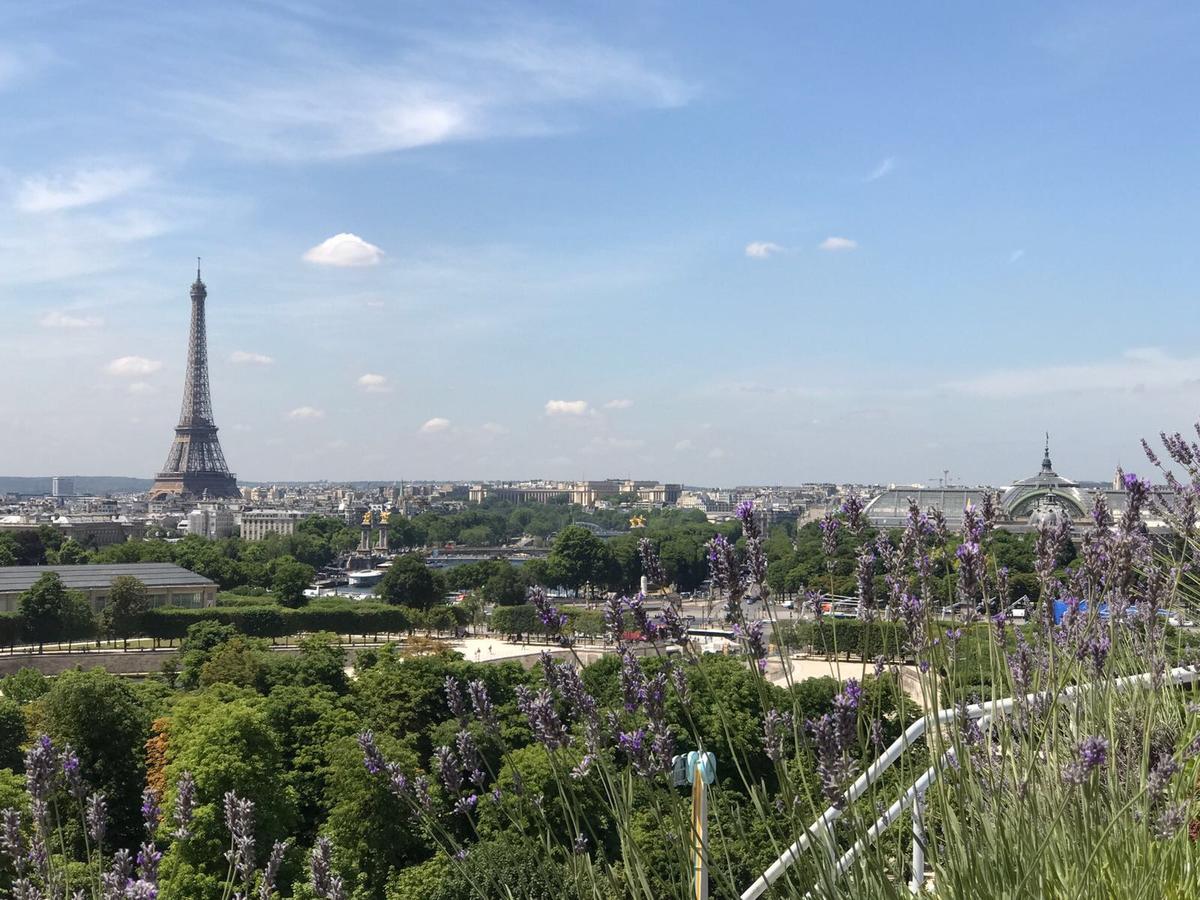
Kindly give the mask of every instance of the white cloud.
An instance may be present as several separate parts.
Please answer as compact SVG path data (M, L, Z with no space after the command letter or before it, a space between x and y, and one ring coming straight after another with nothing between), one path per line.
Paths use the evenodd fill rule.
M435 417L428 420L420 427L419 432L425 434L433 434L442 432L448 429L451 424L450 420L440 417Z
M115 198L143 186L150 180L152 173L148 168L135 166L126 168L102 168L82 169L70 174L51 177L38 176L25 179L17 191L15 204L21 211L33 213L52 212L91 205Z
M752 242L747 244L744 251L746 256L751 258L764 259L776 253L783 252L784 248L776 243L770 242Z
M950 390L983 397L1003 399L1073 393L1123 393L1135 391L1176 389L1200 385L1200 357L1174 357L1157 348L1141 348L1128 350L1118 359L1098 362L1005 369L966 379L950 382L945 386Z
M273 364L276 361L271 356L259 353L239 350L235 351L231 354L231 362L242 365L252 365L265 366Z
M634 405L634 401L630 399L614 399L604 403L604 408L613 410L630 408Z
M146 382L139 381L129 384L127 389L128 393L135 395L147 395L157 393L157 388Z
M691 439L683 439L676 442L674 446L674 449L679 452L687 451L693 449L694 445Z
M482 426L482 430L486 433L492 435L503 435L509 433L509 429L501 424L492 422L488 422Z
M723 459L726 454L724 450L718 447L709 451L708 456L711 459L716 460Z
M391 390L387 377L380 374L366 373L359 377L356 382L359 387L366 392L379 393L385 393Z
M380 248L351 233L339 233L308 250L303 256L305 260L315 264L339 267L360 267L377 265L384 254Z
M549 416L557 416L561 415L580 416L586 415L590 410L588 402L584 400L550 400L545 405L545 413Z
M892 172L895 167L895 157L886 157L864 180L870 182L883 178Z
M158 372L162 368L163 362L138 356L126 356L112 360L106 367L106 371L110 374L125 377L142 377Z
M1025 249L1018 249L1011 252L1009 259L1009 263L1016 263L1025 256Z
M851 251L857 249L858 245L857 241L848 238L833 236L828 237L819 244L819 249L829 252L838 252Z
M295 420L313 420L323 418L325 414L323 410L309 406L302 406L291 410L288 414L289 418Z
M96 327L103 325L103 319L97 316L85 316L75 315L69 312L57 311L51 311L44 315L38 322L42 327L68 329L80 329Z
M386 55L338 55L321 35L278 42L268 57L244 62L196 90L171 96L172 107L186 128L221 120L221 129L204 128L204 138L226 141L255 156L289 159L338 158L391 152L454 141L548 134L577 127L581 108L663 108L684 105L695 91L677 78L651 69L632 53L581 38L575 33L524 20L507 29L474 29L469 22L459 23L452 35L414 29L386 42Z

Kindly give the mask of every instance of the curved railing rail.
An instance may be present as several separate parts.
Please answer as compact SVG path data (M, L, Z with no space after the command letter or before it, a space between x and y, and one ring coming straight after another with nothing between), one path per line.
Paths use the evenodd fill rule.
M931 726L942 726L965 717L983 720L984 726L989 718L1009 712L1017 702L1017 698L1006 698L967 706L964 710L955 708L943 709L915 721L851 784L836 804L832 805L741 894L740 900L757 900L811 846L814 839L823 834L832 843L832 826L849 806L857 800L899 759L906 749L922 738ZM910 890L915 894L923 884L925 841L923 822L923 797L953 757L954 749L949 749L887 809L858 841L837 860L834 878L839 877L847 871L866 848L907 810L911 809L914 838ZM1057 692L1043 692L1026 695L1024 699L1027 703L1042 701L1056 695L1060 701L1067 702L1092 690L1095 683L1069 686ZM1181 685L1200 681L1200 666L1174 668L1161 679L1164 684ZM1109 686L1118 689L1155 686L1154 672L1119 678Z

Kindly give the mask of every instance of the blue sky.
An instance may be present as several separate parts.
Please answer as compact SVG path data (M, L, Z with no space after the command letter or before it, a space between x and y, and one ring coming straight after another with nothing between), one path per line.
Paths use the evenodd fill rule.
M1197 298L1200 132L1193 94L1200 54L1200 9L1186 3L832 4L792 3L324 4L281 0L262 4L44 3L0 5L0 473L151 474L163 463L178 411L194 256L205 257L214 409L229 463L245 479L600 477L623 475L712 484L821 480L926 481L946 468L959 480L1001 483L1036 469L1047 428L1060 473L1105 479L1118 462L1136 469L1140 436L1190 427L1200 406Z

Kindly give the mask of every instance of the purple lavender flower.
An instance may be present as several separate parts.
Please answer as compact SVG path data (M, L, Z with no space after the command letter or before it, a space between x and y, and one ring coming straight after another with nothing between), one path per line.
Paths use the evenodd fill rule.
M572 848L572 852L577 855L581 855L587 853L588 847L588 838L581 833L577 833Z
M553 750L566 746L570 742L570 738L554 707L553 699L549 692L544 690L535 694L522 684L515 689L518 708L526 717L536 739L548 749Z
M173 816L175 825L174 836L176 840L185 841L190 837L190 828L196 805L195 782L191 772L185 771L180 776L176 785L176 795Z
M448 746L442 745L434 749L433 756L437 760L440 776L443 784L450 795L457 795L461 790L463 785L461 766L452 749Z
M774 709L769 709L763 719L763 742L766 755L773 762L778 762L783 755L785 742L792 729L792 714L788 712L780 712Z
M461 686L457 678L451 675L447 675L444 682L444 691L449 709L454 717L464 726L468 723L468 714L465 700Z
M161 817L160 798L158 791L148 786L143 792L141 810L146 833L152 835L157 828Z
M97 792L89 796L86 803L85 819L87 834L92 843L97 846L102 845L106 835L107 823L107 806L105 797L103 793Z
M667 584L667 576L652 541L647 538L641 538L638 542L638 549L641 560L643 573L646 577L648 586L659 586Z
M837 533L842 523L830 513L826 513L819 523L819 528L822 534L822 551L826 559L827 566L831 566L837 551Z
M285 840L274 842L258 888L259 900L270 900L274 894L278 872L283 860L289 841Z
M1107 739L1102 736L1089 736L1079 743L1077 758L1067 765L1063 774L1064 781L1070 784L1078 785L1083 784L1094 770L1104 767L1108 758L1109 744Z
M482 758L477 748L472 735L468 730L464 729L456 733L456 747L463 770L468 774L468 778L479 787L482 787L484 779Z
M866 523L864 517L865 505L860 497L856 494L849 494L842 500L841 511L846 518L846 523L849 530L856 535L861 533Z
M620 681L624 700L624 707L627 712L636 712L645 699L645 677L638 660L630 651L626 650L621 655Z
M23 876L27 868L26 848L22 828L21 813L15 809L9 808L4 810L0 822L0 849L13 865L19 878Z
M48 800L57 780L58 767L58 754L49 737L43 734L38 737L25 755L26 788L31 798L38 800Z
M646 740L647 734L645 728L639 728L632 732L622 732L618 738L618 746L624 752L635 771L639 776L646 777L652 775L655 769L652 751L651 742Z
M807 723L807 727L814 741L817 760L817 772L821 779L823 793L829 801L837 801L841 796L845 783L857 772L857 761L850 757L850 752L855 742L857 727L857 713L862 701L862 688L856 680L850 678L833 700L833 711Z
M152 842L146 841L140 845L136 859L138 875L139 879L146 885L152 886L156 884L158 876L158 867L163 855Z
M482 680L476 679L468 683L467 689L476 718L483 724L488 733L494 736L498 735L499 725L495 708L489 696L486 685Z
M478 796L472 792L471 794L458 798L454 806L454 812L459 815L467 815L475 810L478 802Z
M861 549L856 560L856 576L857 592L859 603L859 619L870 619L875 605L874 580L874 574L876 558L868 546L864 545Z
M624 611L624 598L614 597L605 601L603 613L606 627L614 642L620 645L625 632Z
M722 534L718 534L708 542L707 551L710 573L714 586L729 598L730 605L735 607L742 595L742 587L734 548Z
M358 743L364 754L364 764L369 774L376 775L385 770L387 766L387 762L376 744L373 733L368 730L359 734L357 739Z
M556 638L561 646L570 646L572 642L571 637L564 632L569 621L567 616L551 603L542 587L535 587L530 590L529 602L533 605L548 636Z
M733 633L745 646L747 655L754 660L760 673L765 674L768 661L768 654L762 621L754 621L744 628L737 624L733 625Z
M318 900L346 900L346 894L342 879L332 869L332 848L328 838L318 837L310 857L310 886Z
M254 802L245 798L239 798L234 791L225 792L223 800L225 824L231 835L232 846L225 855L232 866L236 877L244 884L248 885L255 873Z
M79 758L71 746L67 745L61 754L60 761L63 774L69 793L77 800L83 800L87 793L87 787L82 777Z
M639 594L627 599L626 604L633 621L633 626L647 640L654 641L657 636L655 623L650 620L644 602L644 595Z

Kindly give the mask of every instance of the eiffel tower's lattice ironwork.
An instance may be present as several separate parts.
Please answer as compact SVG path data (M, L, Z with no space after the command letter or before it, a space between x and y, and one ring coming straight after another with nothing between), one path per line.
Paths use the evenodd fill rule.
M191 287L191 315L186 376L180 417L165 465L156 478L149 496L160 499L170 496L222 498L239 496L235 477L229 470L219 443L212 412L208 372L205 313L206 287L201 279L198 264L196 281Z

